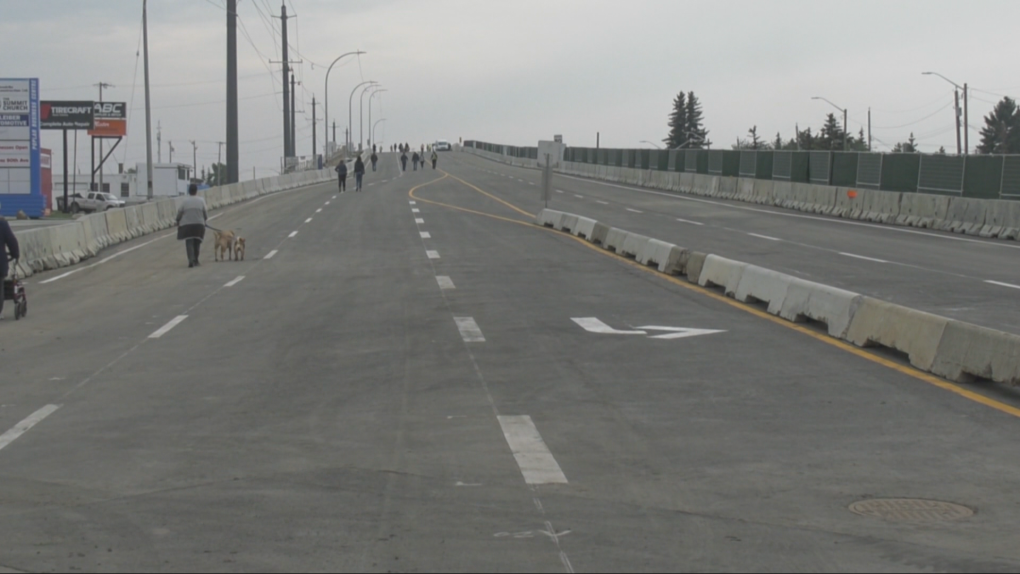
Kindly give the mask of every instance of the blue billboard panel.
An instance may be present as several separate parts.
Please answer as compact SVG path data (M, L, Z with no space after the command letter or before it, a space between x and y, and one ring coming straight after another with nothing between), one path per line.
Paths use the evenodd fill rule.
M41 158L39 104L39 79L0 79L0 215L11 217L21 210L31 217L41 217L46 207L41 190Z

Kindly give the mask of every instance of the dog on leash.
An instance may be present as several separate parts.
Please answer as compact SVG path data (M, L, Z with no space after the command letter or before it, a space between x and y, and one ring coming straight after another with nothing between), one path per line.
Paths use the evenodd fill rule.
M238 234L232 230L226 230L222 231L214 230L214 243L213 247L214 253L214 257L215 261L226 260L228 257L233 260L236 239Z
M237 237L234 244L234 261L243 261L245 257L245 246L246 240L242 237Z

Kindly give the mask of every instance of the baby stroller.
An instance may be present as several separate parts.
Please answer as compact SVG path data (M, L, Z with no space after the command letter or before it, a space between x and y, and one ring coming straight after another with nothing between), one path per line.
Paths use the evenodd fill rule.
M5 301L13 301L15 309L15 321L27 316L28 305L27 304L27 298L24 287L17 274L17 264L18 260L14 259L11 268L11 277L3 280L3 297Z

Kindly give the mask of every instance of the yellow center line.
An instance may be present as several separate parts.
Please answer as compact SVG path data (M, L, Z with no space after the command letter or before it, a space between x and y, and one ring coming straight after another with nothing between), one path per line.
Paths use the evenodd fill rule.
M574 241L595 252L665 280L684 289L698 293L765 320L808 336L816 340L911 377L998 411L1020 418L1020 409L988 397L932 375L874 354L851 344L781 318L680 278L664 274L653 268L641 264L633 260L601 248L582 238L533 223L522 221L420 198L414 195L415 191L444 179L448 176L524 215L534 216L444 171L444 177L412 188L408 194L416 200L456 210L546 231Z

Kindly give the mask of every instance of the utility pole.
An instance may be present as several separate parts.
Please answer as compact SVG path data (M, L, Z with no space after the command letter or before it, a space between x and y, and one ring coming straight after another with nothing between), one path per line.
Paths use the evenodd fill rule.
M872 146L871 123L871 111L869 106L868 111L868 151L871 152L872 150Z
M296 103L295 78L292 73L290 80L291 84L291 96L290 100L291 108L290 112L291 116L290 126L291 128L290 137L291 155L297 157L296 142Z
M147 168L146 181L147 199L151 200L153 197L153 179L152 148L150 92L149 71L148 42L147 37L147 0L143 0L143 28L144 50L144 71L145 93L145 112L146 134L146 162Z
M961 127L960 123L961 119L961 114L959 96L959 90L954 89L955 106L954 106L956 125L957 156L962 154L961 145Z
M172 141L168 141L169 155L169 163L173 163L173 156L174 148L172 144Z
M968 95L968 84L964 83L963 89L964 103L964 155L969 155L969 128L968 105L969 98Z
M216 142L218 146L218 164L222 164L222 149L225 142L219 141L220 142Z
M230 184L239 182L239 123L238 100L237 67L237 0L227 0L227 87L226 132L227 160L226 173L217 175L223 177L223 181L217 181L218 184Z
M198 175L197 164L197 144L195 140L191 140L193 147L193 168L194 176L197 180Z
M111 84L103 82L92 85L99 88L99 102L103 102L103 89L106 88L117 87ZM101 164L99 172L99 191L102 191L103 185L103 167ZM102 161L103 155L103 139L99 138L99 151L100 161Z
M284 1L281 7L281 34L282 38L283 88L284 142L284 158L293 156L290 144L291 129L290 122L290 95L288 92L287 87L289 80L289 57L287 25L287 16L286 5Z
M158 122L157 129L157 138L156 136L157 144L157 162L162 163L161 154L161 122Z
M332 127L332 138L334 145L334 151L335 153L336 133L336 123L334 120Z
M317 169L318 165L316 134L316 101L313 94L312 101L312 156L314 164Z

